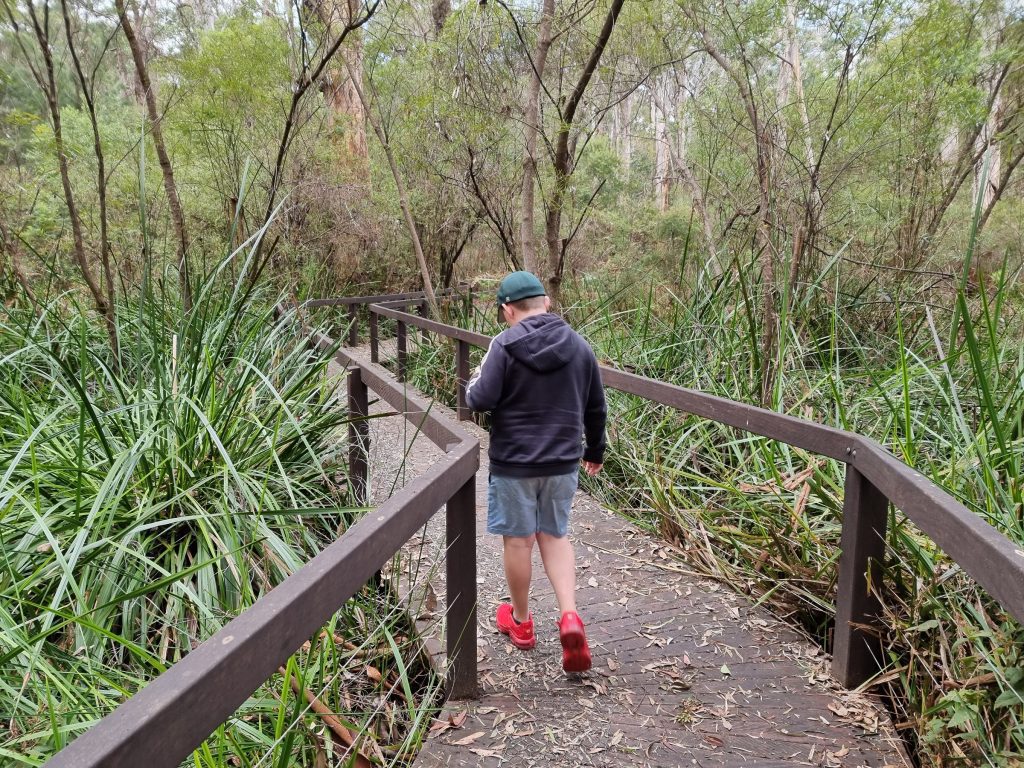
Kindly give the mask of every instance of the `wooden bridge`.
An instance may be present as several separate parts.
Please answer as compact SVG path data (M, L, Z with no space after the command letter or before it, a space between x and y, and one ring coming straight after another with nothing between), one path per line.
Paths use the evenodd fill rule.
M393 418L354 420L350 432L350 468L356 488L377 506L332 545L50 761L51 766L177 766L349 598L404 547L403 570L386 572L406 597L428 648L447 673L449 703L416 761L416 765L750 765L897 766L908 761L883 712L867 698L848 691L876 670L878 607L867 584L878 577L890 501L906 514L1016 617L1024 621L1024 552L956 501L868 438L617 371L603 369L605 385L843 461L847 468L834 657L830 658L748 600L689 572L663 543L644 535L581 494L574 507L573 532L579 569L579 601L595 656L594 670L579 677L561 673L554 598L543 579L535 581L534 602L539 646L526 653L514 649L493 627L493 612L504 586L496 537L481 536L485 497L479 457L487 435L468 422L462 392L455 413L437 405L403 384L410 325L455 339L460 386L468 377L470 345L487 345L486 337L405 312L421 294L314 301L369 309L371 348L341 349L336 358L347 373L349 410L355 416L370 414L370 390ZM384 473L410 447L405 486L384 498L375 486L374 471ZM396 322L395 378L380 364L379 317ZM311 341L324 347L334 342L321 335ZM441 573L420 563L444 563Z

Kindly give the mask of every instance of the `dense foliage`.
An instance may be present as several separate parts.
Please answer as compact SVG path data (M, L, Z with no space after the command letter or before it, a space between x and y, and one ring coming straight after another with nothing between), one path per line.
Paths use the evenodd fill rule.
M271 297L376 292L534 269L607 359L645 374L872 435L1016 541L1024 542L1020 471L1024 378L1021 311L1024 22L1018 5L1001 0L722 0L485 2L133 3L84 0L3 0L0 28L0 532L4 557L0 625L5 759L37 762L306 560L348 522L345 468L334 441L341 419L322 380L326 360L304 350L291 323L272 320ZM843 467L619 397L605 494L679 544L691 559L745 589L760 585L827 644L832 613ZM1015 762L1023 752L1021 629L898 515L890 527L890 664L882 680L923 759L939 764ZM252 699L250 713L217 734L196 764L222 764L229 752L318 760L330 747L301 725L288 680ZM349 631L401 667L396 616L368 596L291 663L303 673L356 662ZM383 743L416 737L421 707L407 699L398 718L386 696L372 725ZM434 383L451 398L450 351L431 350ZM309 683L342 711L342 675ZM399 761L408 743L381 754Z

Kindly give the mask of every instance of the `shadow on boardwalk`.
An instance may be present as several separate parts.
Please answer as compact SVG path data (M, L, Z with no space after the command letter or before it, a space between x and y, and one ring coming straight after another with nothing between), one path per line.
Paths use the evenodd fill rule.
M695 575L666 546L607 511L583 492L576 495L570 534L577 550L578 600L594 654L594 669L583 675L568 677L561 669L556 602L535 555L532 606L538 634L538 647L525 653L514 648L494 627L494 609L505 598L499 539L485 533L487 466L485 454L477 481L480 697L470 702L450 702L416 761L416 766L464 765L567 766L904 766L911 765L884 712L866 696L845 692L829 675L829 661L820 650L748 598ZM443 516L439 515L405 549L393 577L403 592L420 595L416 617L430 648L438 650L444 617L434 611L445 603L440 551L444 541ZM372 501L379 504L390 492L436 460L440 453L400 417L372 419L371 433ZM486 454L487 433L463 422L479 439Z

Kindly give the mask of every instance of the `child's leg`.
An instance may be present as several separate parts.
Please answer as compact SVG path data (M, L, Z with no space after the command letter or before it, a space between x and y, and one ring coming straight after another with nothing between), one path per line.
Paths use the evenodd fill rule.
M575 597L576 581L574 550L568 536L557 537L540 531L536 537L546 573L555 593L561 613L576 612L576 601Z
M520 622L526 621L529 617L529 591L532 575L532 551L535 540L534 536L523 537L503 536L503 557L505 573L513 608L513 617Z

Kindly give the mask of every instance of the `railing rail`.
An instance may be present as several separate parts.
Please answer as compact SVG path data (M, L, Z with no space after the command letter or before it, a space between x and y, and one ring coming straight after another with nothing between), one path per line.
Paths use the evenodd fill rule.
M833 674L845 687L857 687L879 670L881 611L876 595L884 556L889 503L899 509L1018 621L1024 623L1024 546L1014 543L930 480L898 459L881 445L865 436L604 366L600 367L605 386L754 434L777 440L847 464L844 500L833 651ZM400 301L370 305L371 327L376 327L372 317L379 315L396 321L399 342L398 379L405 378L405 336L409 325L457 340L458 417L469 418L464 395L469 373L469 346L487 348L491 337L399 311ZM376 336L371 340L373 359L377 359Z
M348 370L349 406L355 418L350 424L350 458L354 489L366 502L368 441L365 428L369 387L445 451L443 457L377 508L368 512L339 538L280 584L48 761L48 767L158 768L178 766L348 600L359 591L442 506L446 511L447 606L445 616L449 695L457 699L475 696L477 677L476 620L476 550L475 477L479 464L479 442L374 365L363 365L340 350L335 359ZM320 348L332 348L336 342L319 334L309 340Z
M347 341L348 345L354 347L358 345L359 309L374 304L383 303L405 306L415 303L418 307L421 316L426 316L428 307L428 299L425 290L404 293L318 299L306 301L300 306L311 309L328 306L347 306L349 325ZM472 303L473 297L473 287L467 283L434 292L437 298L444 298L458 296ZM372 315L369 319L372 324L377 320ZM374 325L371 332L377 332Z

